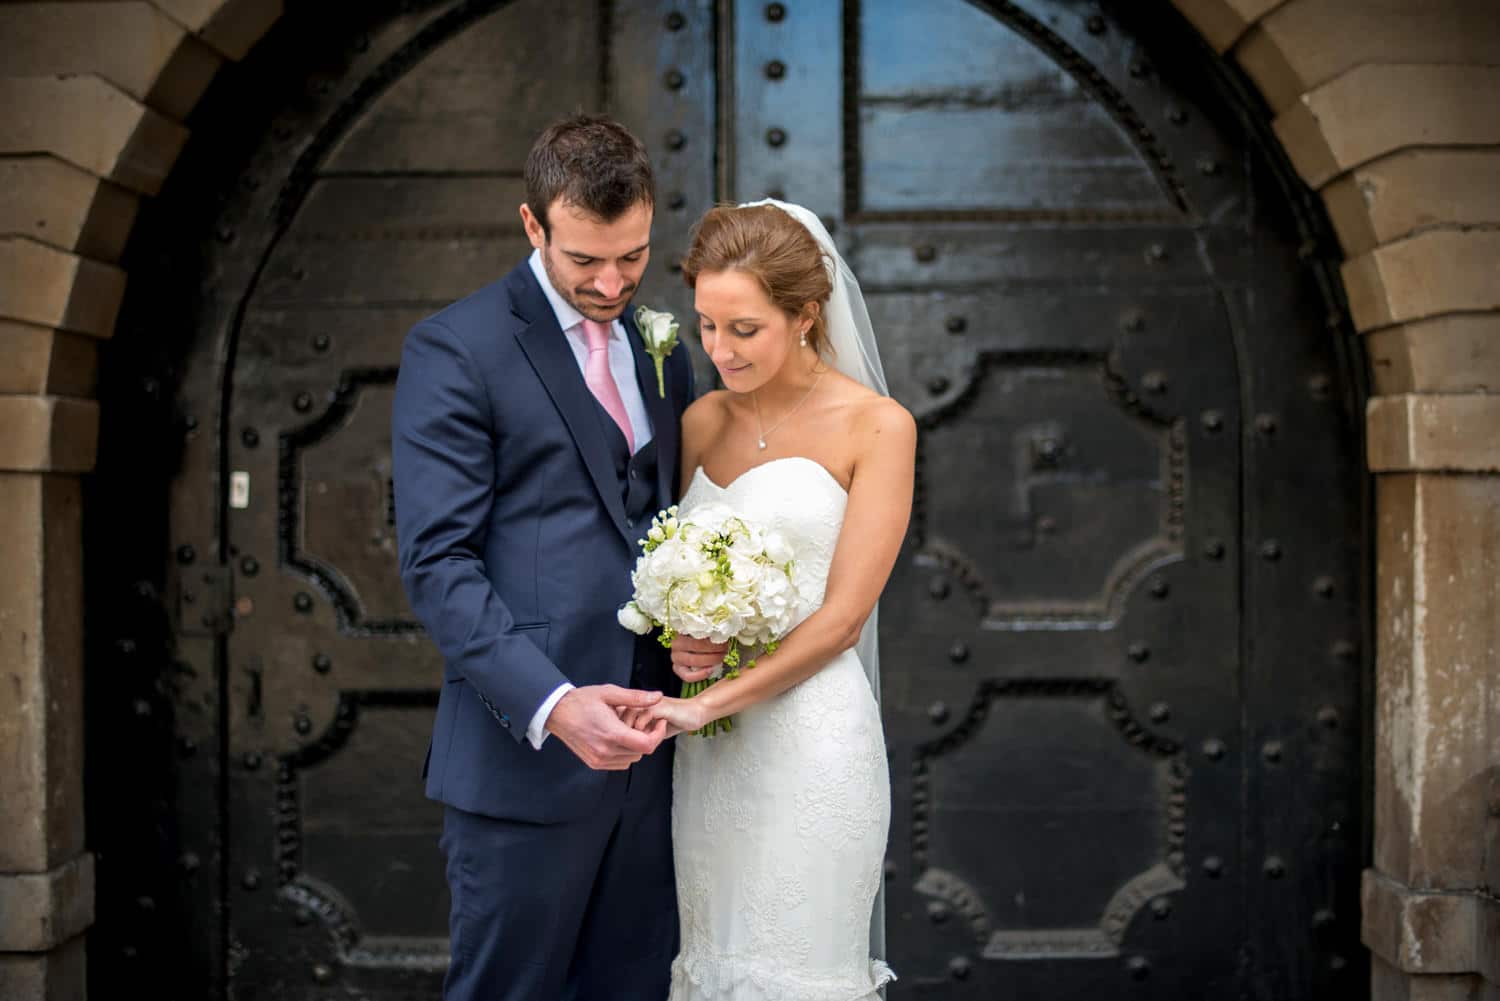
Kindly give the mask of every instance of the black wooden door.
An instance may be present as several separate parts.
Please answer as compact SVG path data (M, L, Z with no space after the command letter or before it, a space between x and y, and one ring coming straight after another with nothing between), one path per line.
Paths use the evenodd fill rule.
M218 429L189 435L171 499L176 662L207 665L175 683L178 734L216 752L180 765L177 838L199 845L223 880L193 880L184 894L208 980L235 998L434 997L446 961L446 896L436 843L441 816L418 782L441 666L405 603L396 574L389 478L389 404L402 335L417 318L503 274L528 251L516 217L526 145L548 120L577 107L607 107L647 140L659 173L653 263L641 299L692 316L676 267L693 219L714 200L785 196L823 214L864 286L893 390L922 426L913 529L882 605L884 693L894 798L887 888L891 998L1314 997L1359 982L1355 912L1363 839L1360 753L1363 519L1356 392L1324 318L1340 309L1323 284L1316 218L1273 156L1249 102L1169 9L1062 1L488 2L377 5L345 28L324 11L296 10L244 73L236 106L275 108L218 209L178 403Z

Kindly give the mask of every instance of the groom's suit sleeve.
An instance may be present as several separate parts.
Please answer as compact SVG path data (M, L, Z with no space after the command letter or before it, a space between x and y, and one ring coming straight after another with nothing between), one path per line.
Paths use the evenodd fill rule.
M486 572L484 550L495 485L493 429L495 417L484 385L461 339L437 320L429 319L415 326L405 340L394 401L392 427L393 479L401 577L414 611L440 649L449 668L449 678L461 677L479 693L514 740L524 740L526 725L540 705L568 680L538 647L516 631L512 612L495 591Z

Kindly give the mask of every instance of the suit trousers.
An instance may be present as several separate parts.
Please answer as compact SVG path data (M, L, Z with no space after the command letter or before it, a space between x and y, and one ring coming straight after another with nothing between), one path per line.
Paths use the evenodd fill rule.
M483 816L446 806L441 842L451 896L451 962L444 984L444 1001L664 1001L668 993L670 965L679 946L671 838L671 742L623 773L611 778L597 812L578 820L553 824L533 824Z

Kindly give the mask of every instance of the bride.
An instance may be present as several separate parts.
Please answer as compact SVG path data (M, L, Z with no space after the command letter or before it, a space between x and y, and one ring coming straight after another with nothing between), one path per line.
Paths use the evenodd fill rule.
M890 785L878 701L874 611L909 524L916 432L912 416L888 395L860 290L816 215L798 206L771 201L710 210L700 222L682 271L694 294L704 347L726 387L697 400L683 416L683 511L713 500L784 534L815 588L805 616L774 653L760 657L755 667L687 699L664 698L650 709L630 711L630 722L645 729L665 718L671 733L691 732L714 719L734 715L734 730L714 738L682 737L675 754L672 826L682 945L672 968L671 1001L859 1001L874 998L893 973L871 953L884 949L877 900L890 816ZM724 648L679 636L673 651L674 667L684 680L702 680L719 664Z

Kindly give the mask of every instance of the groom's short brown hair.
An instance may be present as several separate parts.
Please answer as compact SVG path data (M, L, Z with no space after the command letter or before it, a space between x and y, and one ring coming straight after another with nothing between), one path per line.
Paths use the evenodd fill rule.
M527 205L550 238L547 208L560 198L608 223L614 221L640 201L654 207L654 178L644 144L623 126L608 117L576 114L551 124L535 141L527 156L524 172Z

